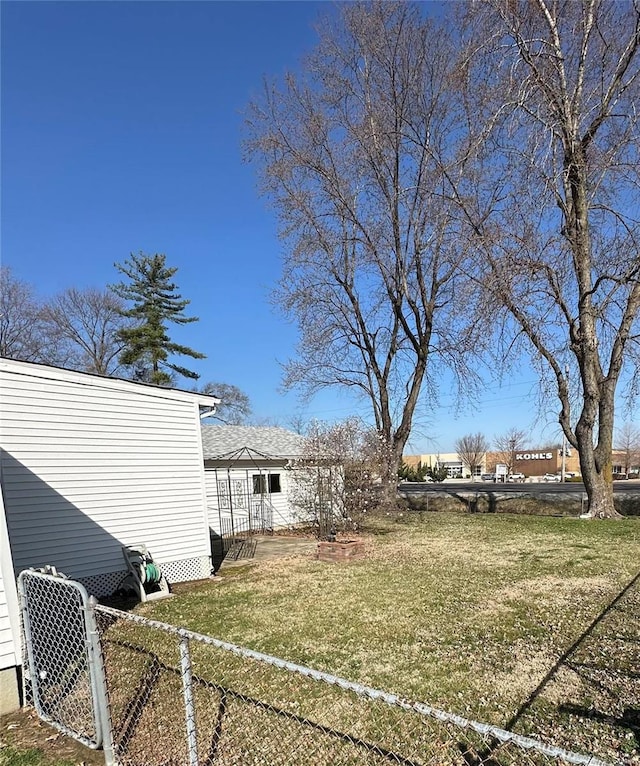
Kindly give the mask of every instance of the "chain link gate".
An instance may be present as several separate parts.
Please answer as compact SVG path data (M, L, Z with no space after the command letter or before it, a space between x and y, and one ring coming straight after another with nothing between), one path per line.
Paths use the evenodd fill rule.
M19 573L18 587L24 636L24 670L25 698L31 699L38 715L57 729L93 749L104 748L106 766L114 765L111 744L111 735L101 652L95 621L94 606L83 585L61 575L30 570Z

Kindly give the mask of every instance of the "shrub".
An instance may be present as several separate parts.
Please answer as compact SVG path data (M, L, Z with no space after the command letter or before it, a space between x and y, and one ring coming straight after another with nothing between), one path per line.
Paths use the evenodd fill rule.
M398 477L401 481L416 482L425 482L429 470L427 466L423 466L420 461L417 466L410 466L403 462L402 462L398 472Z

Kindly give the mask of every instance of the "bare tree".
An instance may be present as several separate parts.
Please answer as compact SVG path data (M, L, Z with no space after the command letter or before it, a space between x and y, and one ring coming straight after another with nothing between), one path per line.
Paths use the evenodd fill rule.
M480 467L489 447L488 443L484 435L479 432L475 434L468 434L461 437L455 442L455 449L462 462L467 468L472 477L476 468Z
M47 344L42 330L41 315L41 306L30 284L15 277L8 266L1 266L0 271L0 356L19 360L41 362L48 361L46 350Z
M616 438L616 449L624 453L624 473L628 476L633 468L640 466L640 428L634 424L626 421L617 431Z
M394 494L397 471L421 394L435 364L447 364L470 391L473 373L466 367L463 305L468 305L460 245L458 212L442 192L446 173L457 178L462 164L454 148L460 111L449 37L421 14L420 6L391 2L341 4L337 23L326 22L320 31L320 43L299 77L288 75L282 88L267 83L263 98L249 106L247 147L250 157L259 163L263 187L277 209L286 250L283 274L277 299L284 311L298 323L301 336L297 358L287 365L285 385L301 387L308 395L328 385L349 388L370 403L378 433L388 447L389 462L384 471L383 484Z
M523 450L526 444L527 436L526 432L515 428L511 428L503 434L494 437L494 444L497 454L498 462L505 464L507 467L507 474L513 474L516 461L516 453Z
M591 517L615 517L612 486L612 449L615 392L623 375L634 392L639 368L640 257L638 252L640 195L640 136L637 105L640 101L640 7L637 2L552 2L548 0L491 0L466 6L470 52L466 68L470 124L476 130L469 143L476 155L476 174L454 192L469 223L470 245L478 253L477 276L484 279L505 356L514 354L523 338L542 374L552 383L560 402L559 422L569 443L578 450ZM504 306L503 324L495 307ZM578 404L572 413L570 393Z
M301 412L295 412L286 420L286 427L293 431L294 433L305 436L311 424L308 418L304 416Z
M44 331L49 339L57 346L59 354L65 352L65 367L103 375L126 374L126 370L119 364L118 357L124 346L118 335L127 324L127 320L123 318L124 304L116 295L109 291L92 288L81 290L77 288L69 288L47 302L42 309L42 316Z
M208 382L201 389L203 394L211 394L219 398L220 402L217 406L213 417L229 425L240 425L246 423L251 413L251 406L249 396L236 386L228 383Z
M297 507L300 520L313 523L321 538L340 531L357 530L378 504L379 496L375 489L374 478L379 475L381 460L380 440L375 432L355 416L339 422L329 423L314 421L308 426L303 455L292 467L296 478L291 497L293 505Z

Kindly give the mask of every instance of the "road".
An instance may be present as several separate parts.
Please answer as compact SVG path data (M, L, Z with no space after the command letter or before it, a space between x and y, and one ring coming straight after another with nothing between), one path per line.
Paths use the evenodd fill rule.
M585 494L584 484L580 482L569 482L565 483L551 482L500 483L486 482L467 482L454 480L437 483L426 482L422 483L401 483L397 491L405 493L435 493L439 492L458 493L494 492L514 494L530 494L534 495L552 493ZM631 494L635 493L640 494L640 481L636 480L629 481L618 481L613 483L614 493L618 494L627 493Z

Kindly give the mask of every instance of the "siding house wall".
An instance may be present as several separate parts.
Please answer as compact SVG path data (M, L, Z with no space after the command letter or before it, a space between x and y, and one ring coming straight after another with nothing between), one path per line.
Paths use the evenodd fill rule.
M15 574L25 568L51 564L70 577L83 581L97 596L113 591L126 571L120 546L145 543L172 582L208 575L210 552L198 403L212 405L216 400L193 394L9 360L0 360L0 384L2 399L0 420L2 485Z
M16 648L12 633L8 602L8 596L5 586L4 574L0 570L0 670L10 667L17 664L17 659Z
M12 559L0 483L0 716L16 710L19 706L19 685L17 668L21 663L21 655L19 628L20 623L17 592L12 565Z
M18 664L19 648L17 594L13 574L6 565L11 563L5 536L1 544L2 561L0 561L0 671Z

